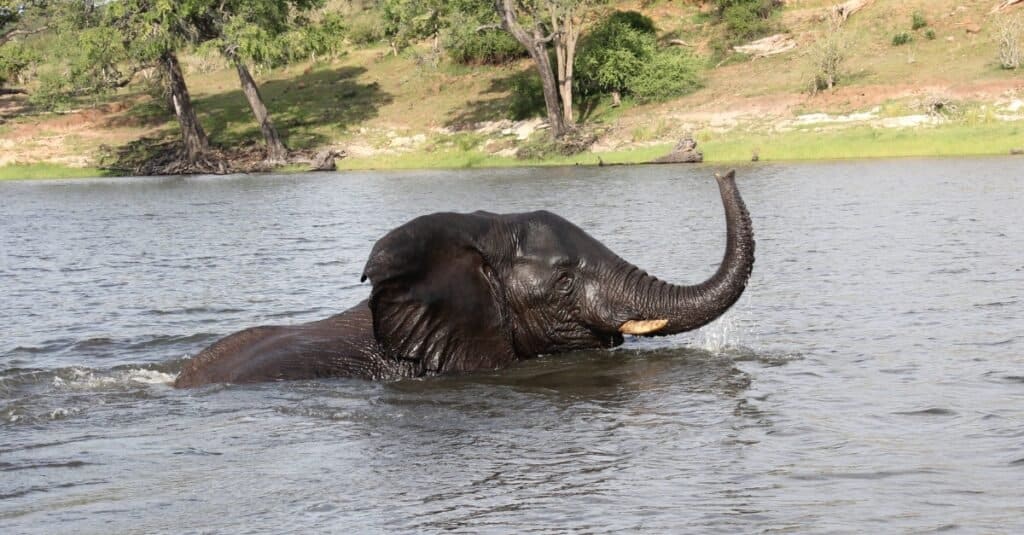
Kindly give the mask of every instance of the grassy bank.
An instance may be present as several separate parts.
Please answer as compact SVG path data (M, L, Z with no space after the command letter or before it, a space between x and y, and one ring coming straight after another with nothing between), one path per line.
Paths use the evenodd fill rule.
M52 179L83 178L113 176L110 172L94 167L76 167L52 163L33 163L31 164L11 164L0 167L0 180Z
M753 152L758 151L761 161L782 162L791 161L915 157L941 157L1007 155L1013 149L1024 148L1024 123L988 123L976 125L957 124L926 128L882 129L863 126L830 131L795 131L767 134L747 134L738 129L724 133L707 133L697 137L708 163L728 163L749 161ZM648 162L667 153L672 144L654 144L648 146L570 156L560 156L542 160L522 160L488 154L477 150L414 151L344 159L338 161L339 170L481 168L521 166L594 165L601 161L607 164L632 164ZM17 164L0 167L0 180L112 176L109 172L96 168L78 168L55 164L41 163L37 164ZM281 172L301 172L305 167L291 164Z
M709 163L748 162L756 149L762 161L782 162L791 161L915 157L940 157L1008 155L1012 149L1024 148L1024 125L1017 123L994 123L970 126L950 125L929 128L881 129L864 126L831 131L796 131L768 134L746 134L738 130L719 134L711 133L698 136L699 145ZM477 151L415 152L339 160L339 169L473 168L530 165L592 165L598 163L598 158L606 164L631 164L649 162L671 150L672 144L656 144L643 147L538 160L521 160L488 155Z
M762 161L943 156L999 155L1024 146L1023 82L1018 72L1001 69L996 61L999 20L987 16L989 6L948 0L877 0L842 25L849 51L838 88L812 95L807 92L811 52L826 30L821 18L835 0L808 0L786 4L779 21L799 43L794 51L754 60L735 57L725 63L711 57L717 27L701 14L698 2L614 3L621 9L640 9L655 20L661 38L683 38L707 62L701 90L661 103L639 103L626 98L618 108L603 100L580 121L601 134L597 147L618 147L574 156L524 161L501 155L524 144L505 131L519 100L513 91L517 77L534 69L528 59L504 65L458 65L446 60L428 61L431 43L420 43L396 57L384 42L352 47L344 56L259 72L260 89L286 143L294 149L339 149L354 155L337 163L341 169L472 168L527 165L643 163L667 153L680 137L694 132L708 163L749 161L755 150ZM63 178L106 175L98 166L119 166L118 156L138 140L173 141L179 136L177 121L163 102L131 85L100 102L81 102L61 113L35 112L20 94L0 98L0 161L20 162L0 168L0 179ZM263 142L232 67L185 54L182 59L196 109L212 143L227 148ZM882 120L937 113L931 102L942 102L945 124L879 129ZM909 30L913 12L925 15L933 38L918 30L912 43L893 47L892 35ZM813 114L828 114L831 122L812 125L800 121ZM838 115L871 113L871 121L836 120ZM280 172L301 172L303 165L289 165ZM527 137L515 124L516 137ZM71 167L66 161L94 168Z

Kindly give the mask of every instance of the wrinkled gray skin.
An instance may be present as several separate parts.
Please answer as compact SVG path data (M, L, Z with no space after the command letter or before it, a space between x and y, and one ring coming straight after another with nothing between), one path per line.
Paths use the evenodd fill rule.
M419 217L392 231L375 244L362 276L373 284L370 298L345 312L320 321L292 326L266 326L247 329L219 340L186 363L174 386L189 387L218 382L243 383L339 376L384 379L452 374L505 367L518 360L571 350L617 346L624 341L619 329L631 320L663 320L659 329L644 335L661 336L697 329L718 317L737 301L749 280L754 260L754 239L749 215L731 173L716 177L727 216L727 244L723 261L716 273L700 285L680 286L665 283L623 260L578 227L546 211L503 215L480 212L469 214L440 213Z

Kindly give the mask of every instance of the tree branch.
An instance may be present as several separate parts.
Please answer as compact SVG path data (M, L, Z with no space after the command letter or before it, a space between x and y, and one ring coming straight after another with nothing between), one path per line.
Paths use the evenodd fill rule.
M4 44L18 36L24 36L31 35L43 32L47 30L48 26L43 26L33 30L12 29L0 35L0 45Z

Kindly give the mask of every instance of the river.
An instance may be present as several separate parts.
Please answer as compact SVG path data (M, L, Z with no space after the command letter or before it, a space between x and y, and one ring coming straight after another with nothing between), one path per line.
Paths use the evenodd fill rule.
M710 166L594 167L0 182L0 530L4 533L163 533L466 532L917 533L953 529L968 533L1024 533L1024 164L1013 158L767 164L740 167L737 176L756 228L757 260L746 295L724 318L696 332L659 339L629 340L621 348L538 358L505 370L461 377L381 383L343 379L175 390L169 386L183 361L219 337L248 326L316 320L357 304L370 290L358 280L369 249L386 231L420 214L446 210L512 212L546 208L578 224L628 260L665 279L690 284L711 275L724 249L724 217Z

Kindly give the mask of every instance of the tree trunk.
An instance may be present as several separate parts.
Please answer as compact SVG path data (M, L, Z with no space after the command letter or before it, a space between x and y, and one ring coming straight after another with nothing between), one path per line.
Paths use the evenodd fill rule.
M173 52L167 52L160 57L160 66L165 75L174 111L180 126L186 158L191 163L197 162L202 154L209 149L208 139L195 113L180 65L176 56Z
M543 44L539 44L536 49L529 51L534 61L541 79L549 124L554 138L561 138L567 132L567 125L560 99L558 87L546 48Z
M562 113L567 128L571 128L575 123L572 89L574 59L578 29L571 8L565 8L569 11L561 11L555 6L551 6L551 23L554 34L553 42L556 54L556 69L560 101L562 106Z
M550 62L547 45L551 38L545 38L536 26L530 34L519 24L512 0L494 0L494 5L501 19L502 27L524 46L533 60L540 76L542 84L548 120L552 134L555 139L561 138L567 131L566 118L564 114L560 97L560 89Z
M272 121L256 84L245 64L241 59L236 56L233 59L240 81L243 92L259 125L267 146L267 160L274 163L280 163L286 161L288 155L288 151Z

